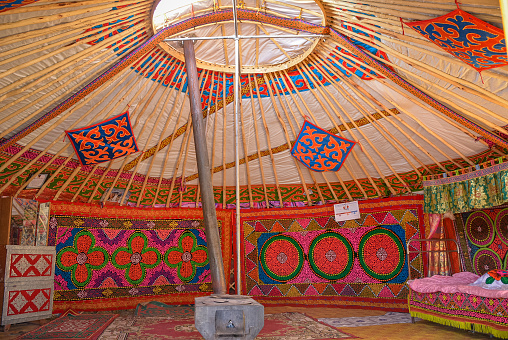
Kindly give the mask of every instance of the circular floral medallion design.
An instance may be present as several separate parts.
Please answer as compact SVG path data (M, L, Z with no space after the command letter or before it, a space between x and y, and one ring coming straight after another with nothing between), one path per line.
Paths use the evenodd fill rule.
M497 253L490 249L485 248L476 252L473 258L473 265L476 272L480 276L486 273L491 270L496 269L502 269L502 261L500 257Z
M93 270L97 270L101 269L108 263L109 255L104 248L95 246L96 241L94 235L87 230L82 230L75 235L74 242L72 246L65 247L60 250L57 255L56 262L57 267L64 271L71 271L71 281L78 287L84 287L91 281Z
M496 232L498 236L504 243L508 245L508 209L505 209L498 213L496 218L495 225Z
M403 267L405 262L405 253L403 244L399 237L392 231L384 228L375 228L366 233L360 240L358 253L360 264L366 273L373 278L380 281L388 281L394 278L399 274Z
M353 248L347 239L339 233L333 232L327 232L317 236L311 243L309 249L309 262L312 269L318 276L330 280L337 280L347 276L352 267L354 258Z
M275 280L283 282L293 279L298 275L303 266L304 260L304 254L302 248L298 242L289 236L281 235L277 235L268 239L263 245L260 252L260 262L263 269L269 277Z
M466 222L466 231L468 239L474 244L480 247L488 246L493 240L495 235L494 231L494 227L493 223L491 219L485 212L481 211L477 211L468 216Z
M206 266L209 262L207 250L206 246L199 245L196 236L191 231L185 231L180 236L178 240L178 246L169 248L164 257L164 261L169 267L176 268L178 277L184 282L191 282L196 276L197 268Z
M136 230L130 237L127 242L127 247L118 247L112 255L112 263L116 268L125 270L125 277L128 282L134 285L140 284L145 278L147 269L156 267L161 262L161 256L158 250L155 248L148 247L148 238L141 232Z

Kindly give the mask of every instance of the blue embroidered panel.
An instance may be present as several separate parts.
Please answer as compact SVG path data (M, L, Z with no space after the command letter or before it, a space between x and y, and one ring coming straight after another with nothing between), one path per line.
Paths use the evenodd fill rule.
M479 71L492 68L508 65L508 59L505 39L503 30L487 23L460 9L457 9L443 16L433 19L408 23L404 23L443 49Z
M328 171L335 172L339 170L354 146L356 142L339 137L328 132L311 123L306 120L302 126L301 130L291 150L291 154L302 163L309 168L315 171L320 172Z
M66 132L82 165L88 165L100 163L115 159L139 151L135 139L131 126L128 111L100 123L90 126Z

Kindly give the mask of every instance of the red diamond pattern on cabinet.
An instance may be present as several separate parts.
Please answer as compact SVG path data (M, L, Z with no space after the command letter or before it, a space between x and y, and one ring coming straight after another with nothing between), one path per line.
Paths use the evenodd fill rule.
M48 311L50 306L51 288L47 288L43 289L19 290L15 291L15 290L9 292L7 315L15 315L40 312L44 311Z
M9 272L11 278L26 277L48 277L52 276L52 267L53 255L49 254L11 254L10 268Z

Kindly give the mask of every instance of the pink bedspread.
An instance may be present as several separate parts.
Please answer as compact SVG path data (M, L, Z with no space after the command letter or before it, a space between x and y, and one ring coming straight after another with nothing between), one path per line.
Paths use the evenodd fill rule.
M428 278L418 279L408 281L410 288L414 291L422 293L431 293L440 291L446 293L453 293L460 292L479 296L497 298L508 298L508 290L498 290L486 289L481 287L468 285L478 280L479 276L469 272L460 272L462 273L457 273L452 276L446 276L436 275Z

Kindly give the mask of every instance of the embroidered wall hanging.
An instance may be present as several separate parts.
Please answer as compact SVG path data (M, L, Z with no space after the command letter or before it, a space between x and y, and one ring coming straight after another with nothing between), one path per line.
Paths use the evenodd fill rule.
M383 199L359 202L362 214L358 220L335 222L333 205L301 209L293 208L281 210L252 210L242 211L243 248L242 271L242 294L250 295L263 304L298 304L307 303L327 305L347 305L370 308L406 309L408 291L405 285L410 270L412 278L423 276L423 262L419 254L411 253L408 260L405 248L408 240L421 238L424 234L423 196L413 196L387 200ZM412 249L417 249L420 243L412 242Z
M128 111L119 115L97 124L83 128L67 131L65 131L82 165L90 165L112 160L139 151L135 139L131 126Z
M432 19L407 23L404 23L443 49L479 71L503 66L508 64L508 60L505 40L503 30L489 24L458 8L448 14Z
M332 134L305 120L294 144L291 150L291 154L302 163L309 168L318 172L331 171L335 172L339 170L354 146L356 142L345 139Z
M196 297L212 293L210 269L201 209L149 209L108 206L101 208L95 205L57 202L51 205L50 231L48 244L56 247L57 258L55 272L54 312L63 311L70 308L84 310L94 309L101 310L134 308L140 303L155 300L171 304L193 304ZM231 260L232 211L217 210L217 215L221 238L222 253L225 272L229 273Z
M508 263L508 208L499 208L497 209L485 209L466 213L456 214L456 223L459 230L459 235L465 238L467 244L465 248L465 255L472 268L473 272L479 275L482 275L493 269L507 269Z

